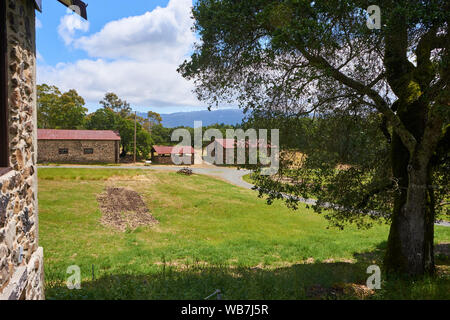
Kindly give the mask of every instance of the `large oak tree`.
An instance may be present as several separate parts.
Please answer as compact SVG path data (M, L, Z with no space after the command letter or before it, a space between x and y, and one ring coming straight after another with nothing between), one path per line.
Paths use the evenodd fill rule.
M319 197L319 204L332 199L337 206L328 206L330 219L354 222L355 215L363 220L362 213L386 217L391 224L385 261L386 271L417 275L434 272L433 240L435 215L439 205L436 200L436 185L448 183L448 171L438 171L448 164L449 128L449 40L450 2L442 0L417 1L395 0L378 1L340 0L287 0L283 1L257 0L199 0L193 9L194 29L201 39L190 59L178 69L186 78L195 80L198 97L212 104L237 101L244 107L257 112L280 112L292 116L316 111L332 113L337 110L349 109L368 115L379 114L379 125L389 145L389 153L380 153L378 159L372 159L371 165L357 167L335 175L338 180L342 178L355 188L334 188L331 183ZM378 5L381 10L381 29L371 29L366 26L368 5ZM265 189L273 196L276 185L266 181ZM373 209L377 209L380 215L373 214ZM355 185L355 180L360 183L359 190Z

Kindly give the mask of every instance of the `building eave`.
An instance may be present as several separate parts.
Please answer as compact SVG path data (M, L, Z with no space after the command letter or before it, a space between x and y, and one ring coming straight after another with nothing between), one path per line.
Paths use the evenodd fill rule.
M34 0L34 2L36 10L39 10L37 11L42 12L42 0Z
M57 0L61 3L67 7L74 12L78 14L83 18L86 20L87 20L87 4L80 0Z

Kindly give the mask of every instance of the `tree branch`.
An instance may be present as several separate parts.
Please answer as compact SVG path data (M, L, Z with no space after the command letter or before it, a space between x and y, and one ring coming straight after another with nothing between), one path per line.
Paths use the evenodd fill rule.
M384 99L373 89L345 75L334 67L325 59L323 57L311 55L304 47L298 46L299 51L314 65L318 68L330 74L334 79L347 86L355 90L362 95L366 95L374 101L376 109L384 115L388 120L397 134L401 137L402 142L411 154L413 153L417 144L417 141L411 132L408 131L400 119L391 109Z
M374 188L366 193L363 198L356 206L356 208L360 209L364 209L367 205L369 201L372 197L393 187L394 184L393 181L382 186Z

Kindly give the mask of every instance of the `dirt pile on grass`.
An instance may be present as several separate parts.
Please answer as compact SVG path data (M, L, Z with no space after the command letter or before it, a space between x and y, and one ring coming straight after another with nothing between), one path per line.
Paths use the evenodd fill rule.
M193 171L191 169L187 168L183 168L181 169L176 173L189 176L193 175Z
M134 230L140 226L151 226L157 224L158 222L150 213L143 200L139 194L135 191L123 188L107 188L105 193L100 194L97 197L102 213L101 223L106 226L122 232L126 231L128 229Z

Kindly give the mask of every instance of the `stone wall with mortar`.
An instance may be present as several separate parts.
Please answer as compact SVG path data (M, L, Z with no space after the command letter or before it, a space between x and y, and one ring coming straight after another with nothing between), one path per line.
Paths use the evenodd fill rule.
M7 27L8 75L9 143L10 147L9 160L12 170L0 177L0 299L44 299L43 249L38 246L38 215L36 157L37 133L35 78L36 78L35 37L35 10L33 1L25 0L5 0L7 7Z
M119 141L97 141L89 140L85 141L65 140L38 140L38 163L50 163L54 162L61 163L115 163L119 160ZM68 149L68 154L59 154L59 149L64 149ZM84 149L93 149L93 154L84 154Z
M152 159L152 163L157 164L170 165L174 165L174 161L173 163L172 158L173 157L169 156L153 155ZM181 164L184 165L190 165L194 164L194 158L195 157L186 155L187 156L183 156L187 159L183 162L188 162L188 164Z

